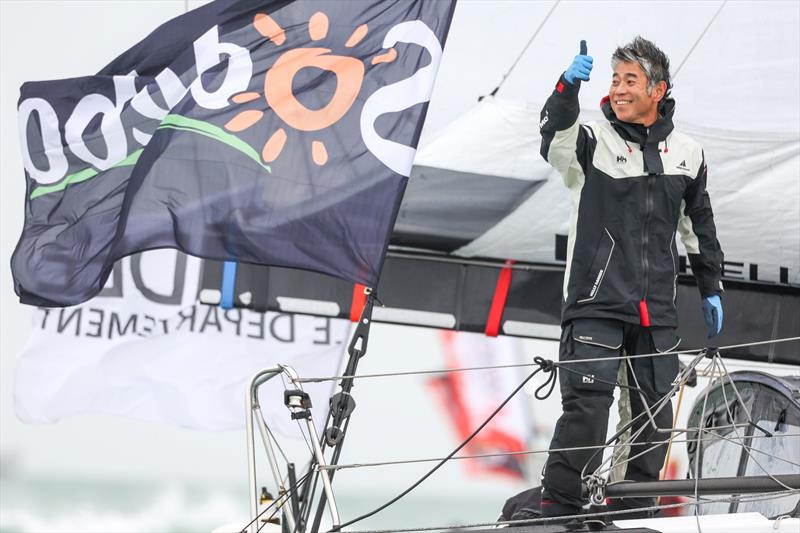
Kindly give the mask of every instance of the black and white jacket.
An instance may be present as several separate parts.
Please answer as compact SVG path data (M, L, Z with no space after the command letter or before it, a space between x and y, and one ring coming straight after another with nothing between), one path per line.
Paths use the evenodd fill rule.
M563 295L562 324L576 318L611 318L648 326L677 326L676 285L678 258L675 237L679 231L702 297L720 293L723 253L717 239L710 200L706 189L707 169L702 148L691 138L673 130L674 100L667 98L660 104L658 121L649 128L617 120L606 97L601 104L607 121L578 124L580 80L570 85L562 76L541 113L542 155L562 176L571 194L572 205Z

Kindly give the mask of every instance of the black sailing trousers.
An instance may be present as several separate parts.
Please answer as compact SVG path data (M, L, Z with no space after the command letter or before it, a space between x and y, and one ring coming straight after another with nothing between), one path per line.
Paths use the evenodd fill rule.
M582 475L591 474L600 466L603 452L594 449L567 451L551 451L556 449L604 445L606 439L609 413L620 364L626 368L631 412L631 418L636 419L631 429L633 434L644 425L645 429L632 443L625 472L625 480L646 481L657 480L665 458L666 443L644 453L650 446L647 442L668 440L669 433L655 431L644 408L646 401L658 427L669 430L673 424L671 400L656 415L652 406L672 390L672 383L678 372L678 355L625 359L617 359L622 355L633 355L672 351L680 343L673 328L646 327L614 319L574 319L563 327L560 348L560 361L579 361L585 359L608 358L602 361L569 364L558 368L563 412L556 425L543 478L542 511L545 516L572 514L588 501L581 497ZM652 505L654 501L648 498L630 499L613 501L611 507L615 509L636 508Z

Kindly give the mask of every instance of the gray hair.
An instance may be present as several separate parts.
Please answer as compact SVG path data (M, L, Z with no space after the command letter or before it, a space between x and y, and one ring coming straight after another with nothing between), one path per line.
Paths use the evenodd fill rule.
M668 96L672 87L669 70L669 60L665 53L652 42L637 35L632 41L624 46L618 47L612 55L611 64L613 70L621 62L630 62L637 63L643 70L647 78L647 91L650 95L655 85L662 81L666 82L667 89L664 97Z

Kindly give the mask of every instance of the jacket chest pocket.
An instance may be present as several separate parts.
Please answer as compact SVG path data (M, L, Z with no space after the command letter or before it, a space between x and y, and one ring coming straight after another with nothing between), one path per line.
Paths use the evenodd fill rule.
M600 240L598 244L586 279L584 292L581 297L577 300L577 303L587 303L595 300L605 278L616 246L616 242L607 228L604 228Z

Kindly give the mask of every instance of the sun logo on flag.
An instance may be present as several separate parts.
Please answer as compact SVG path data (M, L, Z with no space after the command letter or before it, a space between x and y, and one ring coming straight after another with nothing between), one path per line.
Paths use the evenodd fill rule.
M335 124L351 108L361 88L365 72L364 64L357 58L330 54L331 49L310 47L291 49L282 54L267 72L264 81L264 93L252 92L239 93L231 98L234 103L243 104L264 98L271 109L289 126L299 131L316 132ZM292 90L294 77L301 69L312 67L334 73L336 77L336 89L327 104L319 109L309 109L296 98ZM260 13L254 17L253 27L264 37L281 47L286 41L285 30L270 16ZM263 145L261 155L265 162L271 162L277 159L286 144L287 134L284 128L278 128ZM226 129L233 132L239 132L249 128L261 119L265 112L255 109L248 109L240 112L224 125ZM316 12L308 20L308 32L312 41L318 41L327 37L329 25L328 17L322 12ZM319 166L325 165L328 159L327 146L320 140L312 140L311 147L312 160ZM353 48L368 34L368 25L362 24L355 29L345 43L345 48ZM390 48L386 53L373 58L371 64L395 61L397 55L396 49Z

